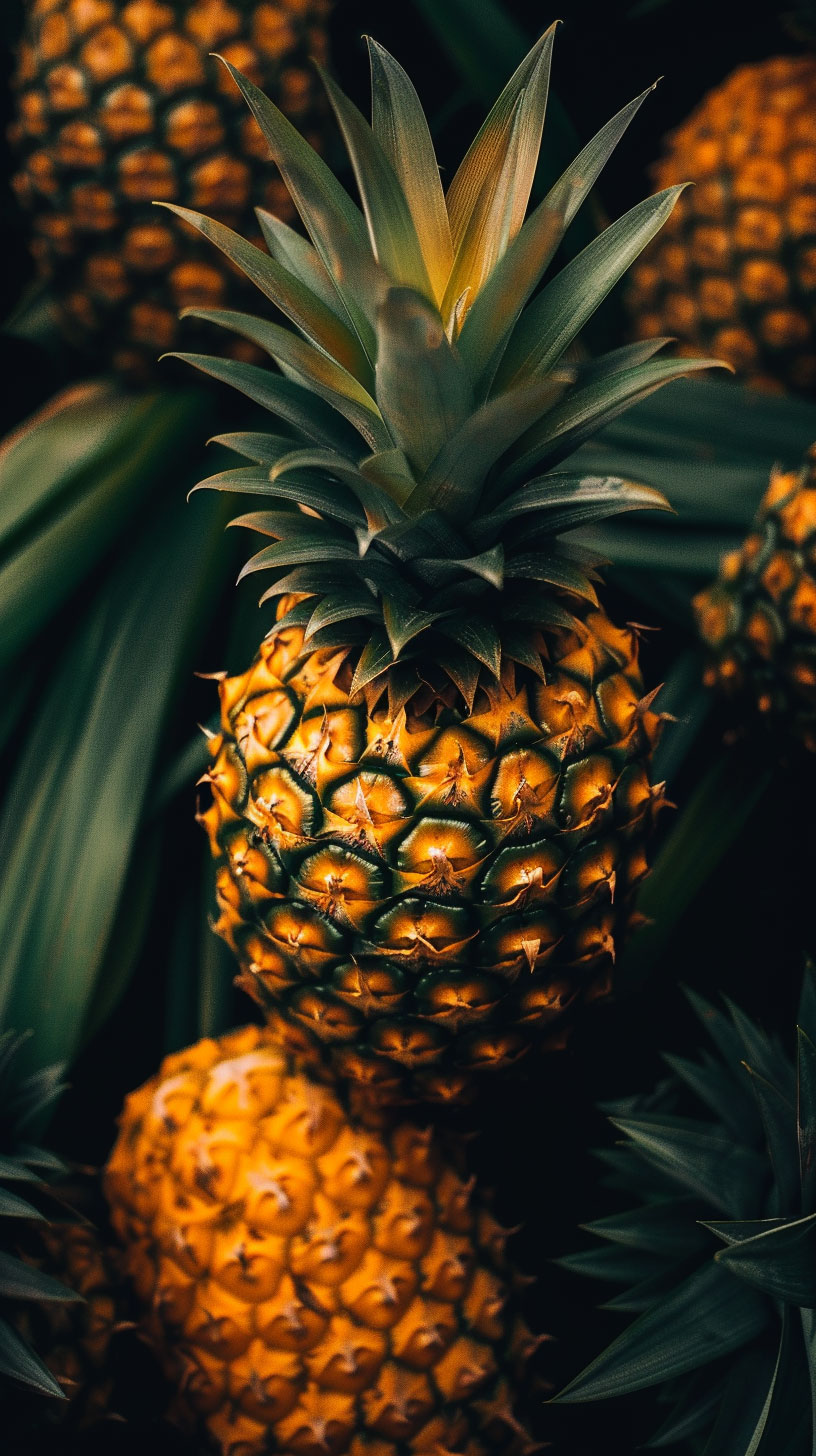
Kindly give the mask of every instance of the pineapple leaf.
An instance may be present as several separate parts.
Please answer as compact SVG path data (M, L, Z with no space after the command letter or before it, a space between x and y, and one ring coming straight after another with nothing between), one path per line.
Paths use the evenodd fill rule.
M554 1399L559 1403L601 1399L629 1393L669 1380L728 1356L763 1332L767 1322L767 1306L764 1298L733 1280L714 1261L684 1280L669 1298L638 1319Z
M485 178L467 227L456 251L441 310L447 331L452 338L456 336L468 309L495 265L505 252L511 240L511 226L514 190L522 141L522 106L520 98L512 117L501 161L501 169L495 181L489 176Z
M801 1398L791 1401L790 1381L787 1377L791 1363L792 1345L790 1320L787 1314L782 1322L777 1348L761 1347L745 1351L729 1372L712 1431L702 1456L771 1456L784 1450L787 1456L803 1456L807 1447L799 1447L793 1439L791 1413L802 1409ZM782 1428L776 1427L776 1444L769 1445L767 1439L779 1416L780 1396L786 1405Z
M403 648L415 637L432 625L441 614L413 609L391 601L387 597L382 603L382 617L392 652L394 662L398 659Z
M67 1399L64 1392L46 1367L4 1320L0 1319L0 1374L11 1378L31 1388L39 1394L61 1400Z
M379 614L377 605L370 593L357 595L349 591L341 595L327 595L315 605L311 599L302 605L311 610L307 620L304 633L304 640L309 640L317 632L354 618L370 616L377 621Z
M506 157L508 139L516 116L519 124L519 151L515 179L510 196L508 242L519 231L528 204L540 147L549 86L549 76L556 21L540 38L522 61L504 88L476 136L454 177L447 194L447 203L454 254L458 254L482 195L498 191Z
M260 207L255 210L268 251L273 259L295 277L325 304L328 309L339 316L352 327L340 294L314 245L305 237L273 214ZM360 348L358 340L355 347Z
M542 529L555 534L592 520L638 509L672 510L664 496L652 487L639 485L615 477L597 478L580 475L551 474L538 480L532 480L504 500L499 508L478 520L474 527L479 538L501 531L509 520L532 513L537 517L533 522L523 521L524 532Z
M793 1101L786 1098L777 1085L768 1081L751 1067L746 1067L758 1105L769 1158L773 1169L775 1206L769 1212L781 1212L797 1205L800 1195L798 1148ZM791 1070L783 1056L786 1072Z
M257 247L221 223L175 204L157 204L176 214L221 250L269 300L279 308L301 333L358 378L371 380L371 367L359 341L324 301L298 278Z
M736 1228L728 1236L732 1241L715 1255L716 1263L774 1300L801 1307L816 1308L816 1213L802 1218L781 1221L769 1220L770 1226L741 1239ZM725 1226L711 1225L716 1231Z
M233 432L211 437L207 444L218 444L260 465L272 466L284 455L293 449L294 440L290 437L258 432Z
M545 198L525 222L503 257L498 261L467 313L458 341L459 347L474 377L480 378L480 392L488 392L508 338L522 309L546 271L566 231L637 111L653 88L646 90L608 122L577 156Z
M276 488L286 483L286 477L291 475L293 490L292 499L298 499L296 492L305 473L333 477L328 487L321 481L316 489L336 491L336 482L343 482L358 500L372 529L379 531L402 518L398 503L387 490L374 488L363 472L361 465L358 469L331 452L305 449L292 451L279 459L270 472L270 485ZM311 503L304 497L303 505Z
M336 481L315 481L311 474L292 475L283 480L279 477L270 480L268 471L261 466L257 477L245 469L226 470L210 477L198 484L191 494L204 489L230 493L259 495L289 501L296 505L308 507L326 517L352 529L365 524L365 516L352 494Z
M585 1226L588 1231L601 1238L673 1259L685 1258L708 1247L709 1242L705 1234L695 1221L700 1201L691 1197L672 1197L620 1214L611 1215Z
M801 1186L802 1207L805 1213L813 1211L816 1204L816 1047L805 1031L797 1027L797 1118L799 1169Z
M385 632L379 629L371 634L360 655L349 689L349 698L353 701L356 696L385 672L393 660L392 650Z
M760 1153L735 1143L713 1125L694 1120L656 1113L628 1119L610 1118L613 1126L630 1138L639 1153L673 1182L706 1199L711 1205L736 1218L742 1217L761 1195L765 1183L766 1169L764 1159Z
M679 359L675 360L654 360L572 390L560 404L555 404L538 426L533 426L519 442L512 460L502 472L498 484L502 488L514 484L545 464L553 465L571 453L583 441L602 428L630 406L671 381L691 372L723 366L717 359ZM519 392L515 389L500 399L506 399Z
M392 442L375 400L353 375L322 352L287 329L253 315L228 310L191 308L183 311L181 317L193 317L234 331L262 347L281 368L286 376L304 384L312 393L322 399L351 423L371 450L389 448Z
M376 371L376 393L378 402L399 448L403 451L411 466L421 473L425 471L453 434L462 427L473 411L473 394L462 362L448 342L437 311L417 292L403 288L389 290L377 314L378 352Z
M365 222L360 212L328 167L277 107L250 81L225 59L224 64L244 96L268 143L272 154L315 247L331 277L343 280L342 299L367 356L372 363L376 356L374 317L381 284L381 276L368 245Z
M331 563L344 563L347 569L357 569L360 565L359 554L350 543L322 536L317 540L296 537L264 548L247 561L239 574L238 581L258 571L303 565Z
M703 1371L700 1377L692 1377L679 1386L680 1393L670 1415L650 1440L645 1443L647 1449L664 1448L687 1440L705 1427L710 1427L717 1414L723 1398L722 1381L715 1380L711 1384L707 1378L711 1372Z
M355 460L360 451L359 435L330 406L316 399L312 391L288 379L280 378L267 369L252 364L210 356L186 353L176 353L169 356L188 362L202 372L236 389L254 402L287 421L307 439L324 448L335 450L346 458Z
M816 1042L816 964L808 957L805 965L798 1014L798 1024L812 1041Z
M529 306L510 338L499 375L499 382L505 388L534 374L545 374L557 361L620 278L669 217L684 186L676 186L643 200L607 228L575 258L564 267Z
M581 1276L616 1283L637 1284L645 1278L661 1272L665 1267L663 1259L644 1250L614 1246L589 1249L553 1260L556 1266Z
M44 1221L44 1215L33 1205L18 1195L0 1186L0 1218L18 1218L37 1221Z
M372 129L402 188L412 216L435 299L441 305L452 265L453 255L449 220L432 141L423 109L412 83L403 69L390 54L371 37L367 37L371 69L372 105Z
M501 645L499 636L494 626L475 617L453 616L446 616L439 622L438 629L444 636L449 637L486 668L491 675L498 680L501 666Z
M393 167L371 128L359 111L323 68L318 66L318 70L341 129L360 193L374 257L392 282L414 289L432 302L434 296L416 227L405 196Z
M565 383L556 379L547 379L515 389L482 405L447 442L431 464L426 475L407 499L405 508L415 515L433 507L443 512L455 520L468 520L473 514L487 471L563 391Z
M519 580L540 581L568 592L597 605L597 595L583 571L573 565L561 555L533 552L514 555L507 560L505 567L505 577L509 580Z
M84 1303L83 1296L57 1279L11 1255L0 1250L0 1293L5 1299L39 1303Z
M699 1062L671 1054L663 1054L662 1059L666 1064L718 1118L733 1136L743 1142L752 1142L756 1127L756 1107L753 1099L746 1097L743 1086L737 1086L718 1061L708 1054Z

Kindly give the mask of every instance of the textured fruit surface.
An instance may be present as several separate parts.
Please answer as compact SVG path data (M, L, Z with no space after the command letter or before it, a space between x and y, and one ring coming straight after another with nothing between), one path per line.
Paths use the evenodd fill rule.
M618 941L630 919L632 892L645 872L644 839L662 795L649 781L648 756L661 723L643 696L634 629L617 629L601 611L588 611L583 624L542 637L543 681L521 670L507 676L491 701L481 692L469 717L430 689L392 719L349 701L347 653L321 649L299 661L303 630L285 626L267 641L247 673L221 682L222 732L211 741L210 804L200 815L217 859L218 929L240 958L244 983L295 1047L323 1041L336 1071L380 1096L456 1100L469 1092L474 1072L509 1066L537 1039L560 1039L567 1009L608 991Z
M215 50L273 92L283 108L316 142L319 111L310 56L324 56L326 0L90 0L31 0L16 75L17 115L11 134L20 161L15 189L32 222L32 248L42 276L51 280L68 333L125 372L140 374L165 350L194 336L189 325L179 334L177 316L182 307L222 305L242 298L239 280L187 227L152 202L171 201L199 208L248 233L258 232L252 208L260 206L291 217L289 199L259 131L225 69L209 55Z
M279 1451L301 1456L367 1452L374 1456L443 1450L469 1453L526 1448L526 1435L513 1416L509 1376L536 1344L509 1312L510 1290L503 1254L505 1235L441 1154L430 1132L406 1124L390 1130L349 1120L334 1091L297 1072L286 1052L264 1030L248 1028L167 1057L159 1075L127 1099L106 1179L114 1223L124 1243L137 1294L147 1309L149 1330L165 1343L169 1367L182 1375L182 1394L225 1456Z
M738 551L728 554L722 561L719 581L696 598L695 607L700 634L712 654L705 680L736 701L746 714L784 728L812 751L816 751L816 446L800 472L774 472L751 533Z
M732 364L738 376L757 387L814 394L816 382L816 56L778 58L741 67L706 97L689 119L668 138L665 153L653 171L658 186L689 180L695 184L683 194L665 228L632 270L629 299L639 337L671 334L690 352L705 348Z

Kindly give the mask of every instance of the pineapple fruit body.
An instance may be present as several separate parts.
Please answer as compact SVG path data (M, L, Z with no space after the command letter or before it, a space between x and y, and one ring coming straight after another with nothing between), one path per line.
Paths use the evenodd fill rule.
M159 354L179 341L178 314L183 307L226 304L243 296L239 278L177 220L152 206L157 199L206 209L224 222L253 233L255 205L291 216L287 192L269 164L262 135L211 52L218 51L276 93L284 109L317 141L318 115L310 57L324 55L326 0L76 0L31 0L16 74L17 114L11 135L19 160L15 191L31 218L33 252L41 275L49 281L66 331L73 340L129 376L148 374Z
M169 1369L181 1378L181 1405L198 1413L210 1438L225 1456L284 1451L291 1456L399 1456L440 1449L468 1454L524 1448L527 1438L512 1413L508 1378L535 1345L522 1323L511 1318L503 1232L443 1156L430 1132L350 1119L333 1088L309 1079L263 1029L247 1028L168 1057L158 1076L128 1098L106 1177L114 1224L124 1241L137 1295L147 1309L148 1329L165 1348Z
M754 528L741 547L723 558L718 581L694 599L698 628L710 655L705 681L731 699L748 720L781 729L811 751L816 751L816 446L800 472L775 471L756 518Z
M322 1043L337 1074L380 1099L454 1101L469 1095L477 1072L507 1068L535 1042L562 1040L568 1009L608 991L618 942L632 913L632 893L646 871L645 841L662 794L649 780L648 758L661 722L643 695L634 629L617 629L601 611L591 611L571 629L550 633L542 644L546 674L511 673L492 702L484 695L470 714L446 708L432 693L392 718L349 701L347 655L326 649L301 658L303 629L285 627L266 642L248 672L221 682L222 732L211 741L210 805L201 815L217 863L218 930L239 957L243 984L268 1012L280 1034L302 1053Z
M673 334L690 353L704 347L730 363L741 380L760 388L798 392L813 397L816 385L816 55L778 58L741 67L705 98L690 118L668 138L664 154L653 171L660 187L688 179L695 184L684 193L662 233L633 269L629 298L638 337Z

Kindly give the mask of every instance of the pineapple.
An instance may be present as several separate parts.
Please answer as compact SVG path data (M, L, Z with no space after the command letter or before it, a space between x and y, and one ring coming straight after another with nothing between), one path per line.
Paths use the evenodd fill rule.
M180 1409L195 1412L221 1456L287 1451L292 1456L397 1456L441 1450L466 1455L528 1449L527 1436L513 1413L511 1380L537 1344L511 1309L511 1291L503 1252L506 1235L443 1155L431 1133L410 1125L365 1124L348 1115L333 1088L308 1078L265 1029L249 1027L167 1057L158 1075L127 1099L107 1173L107 1192L149 1331L164 1347L169 1369L180 1382Z
M17 113L11 136L20 161L15 190L32 220L32 249L41 275L50 282L68 336L127 375L143 377L161 352L177 342L177 314L185 304L218 304L241 299L239 281L170 217L160 218L151 204L157 197L207 209L223 221L247 230L254 225L253 206L262 205L288 215L287 191L267 167L264 140L210 54L218 49L260 84L273 87L285 111L315 137L321 121L309 56L325 54L325 0L30 0L16 75Z
M221 681L221 730L213 738L200 815L217 862L218 929L239 957L242 979L298 1054L322 1048L337 1073L377 1098L452 1101L468 1096L479 1070L509 1067L536 1041L561 1042L567 1010L605 993L646 864L645 845L663 794L648 771L661 720L641 679L636 628L610 622L596 596L599 560L573 537L575 528L621 511L666 504L657 492L616 479L577 476L566 461L575 447L632 402L704 362L655 358L657 343L629 345L592 362L567 363L569 347L593 310L673 210L678 187L638 204L535 293L569 223L647 92L609 121L525 221L543 126L554 26L540 39L508 84L443 196L426 121L410 81L396 61L372 41L373 128L328 77L324 79L356 173L363 213L275 106L231 66L301 214L309 241L273 218L262 218L268 254L204 216L172 208L242 267L299 332L262 317L222 310L191 310L266 349L282 373L190 353L180 355L282 418L284 432L219 436L247 462L201 484L262 498L263 507L237 519L269 540L242 573L270 571L264 602L279 598L276 620L249 670Z
M633 270L629 302L638 338L672 334L688 352L710 349L733 366L737 376L758 389L794 391L813 398L816 382L816 55L780 56L740 67L704 99L688 120L670 135L653 175L661 188L685 178L696 183L681 199L663 233Z
M816 450L813 446L800 472L774 471L751 533L740 548L722 558L719 581L696 596L694 603L699 632L711 656L704 681L725 694L757 721L783 728L809 751L816 751Z
M602 1153L611 1185L638 1205L586 1227L606 1245L559 1261L576 1272L629 1286L606 1307L638 1315L625 1332L556 1398L567 1403L605 1399L656 1386L672 1409L664 1424L646 1445L745 1456L810 1456L816 1436L811 1397L816 1276L813 1254L816 1223L816 975L809 967L799 1010L795 1058L732 1004L723 1011L689 992L692 1006L715 1046L700 1059L665 1057L673 1075L649 1096L606 1106L619 1142Z

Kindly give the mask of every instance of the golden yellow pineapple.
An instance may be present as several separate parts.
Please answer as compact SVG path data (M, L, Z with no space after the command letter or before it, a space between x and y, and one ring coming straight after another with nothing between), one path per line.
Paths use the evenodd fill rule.
M623 510L666 505L659 493L618 480L570 474L568 457L578 444L632 402L697 365L652 357L659 346L636 344L589 363L567 365L564 354L595 307L673 209L678 188L637 205L536 293L566 227L643 99L639 96L604 127L525 221L543 123L553 34L550 29L512 77L443 196L428 129L412 84L391 56L372 41L373 130L329 78L325 79L357 177L363 213L274 105L234 70L302 216L310 241L280 227L266 232L271 257L199 214L181 214L235 260L299 331L243 313L194 310L267 350L283 374L200 355L181 355L283 418L289 434L244 433L219 438L249 462L203 483L209 488L252 494L268 507L238 518L271 540L244 568L271 572L265 600L284 598L270 633L249 671L221 682L222 731L214 737L202 817L217 861L218 927L239 956L243 980L297 1051L323 1050L336 1072L384 1099L456 1100L470 1093L476 1072L507 1067L536 1042L561 1040L567 1011L608 990L662 789L650 781L649 761L660 723L640 676L636 630L611 623L596 598L599 561L575 537L575 528Z
M705 680L733 700L746 716L775 728L782 727L811 751L816 751L816 446L799 472L774 470L751 533L740 548L723 558L718 582L698 595L695 607L699 631L711 654Z
M816 55L781 56L740 67L705 97L687 121L668 137L663 156L654 168L654 179L661 188L689 178L695 185L686 191L661 235L633 269L629 301L639 338L672 334L689 353L705 348L732 364L738 377L751 385L776 391L785 389L813 396L816 382Z
M284 1451L290 1456L398 1456L442 1450L470 1456L528 1448L526 1434L513 1413L513 1380L537 1343L514 1315L504 1252L505 1234L446 1159L429 1131L349 1118L334 1089L304 1076L267 1030L249 1027L167 1057L158 1076L128 1098L107 1173L107 1192L149 1331L164 1349L169 1370L181 1383L180 1406L196 1413L222 1456Z
M269 166L262 136L211 53L218 50L277 96L282 106L316 140L321 117L310 56L323 57L328 0L54 0L30 0L16 75L17 114L11 135L20 161L15 188L32 221L32 247L41 275L49 279L69 336L129 374L141 374L178 341L177 311L188 304L216 305L242 298L238 276L216 262L173 218L156 213L154 199L170 200L205 209L241 230L255 230L255 205L292 215L285 188Z

